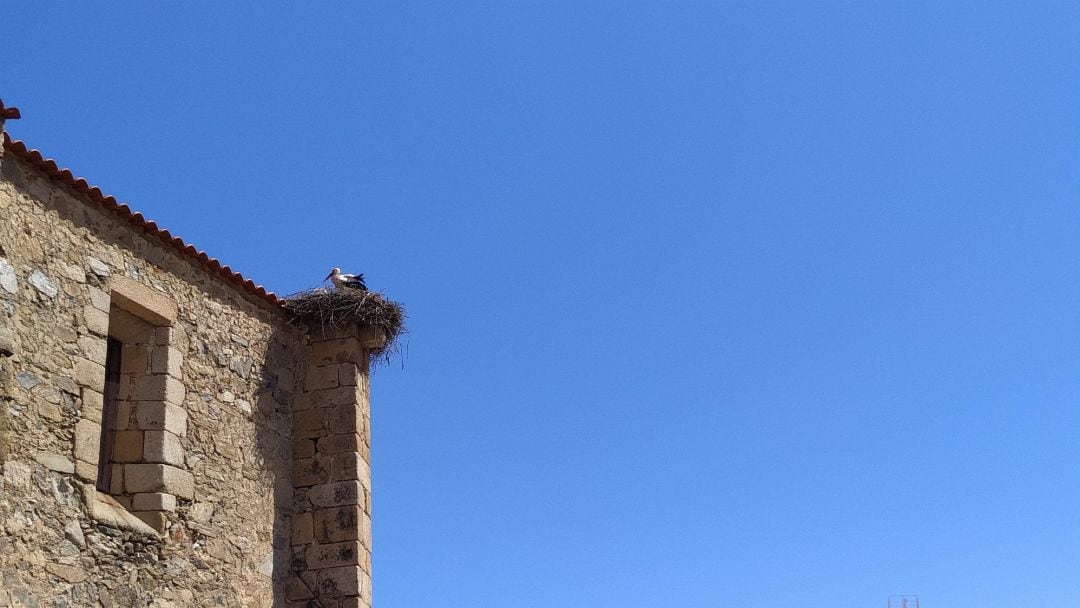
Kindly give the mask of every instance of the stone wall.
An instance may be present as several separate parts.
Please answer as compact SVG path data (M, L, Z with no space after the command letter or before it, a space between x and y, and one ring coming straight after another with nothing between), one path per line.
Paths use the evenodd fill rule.
M371 501L368 349L382 345L382 336L353 327L345 330L318 334L312 342L312 359L306 375L303 393L294 406L294 515L292 537L292 564L287 593L291 608L304 608L313 600L324 608L361 608L371 605Z
M293 526L293 406L309 412L312 402L302 395L312 350L307 334L289 327L279 310L233 287L106 212L95 208L10 154L0 161L0 510L0 606L307 606L286 598L290 567L299 578L307 564L294 561L293 547L306 528ZM366 367L334 368L342 393L353 392L353 423L363 439L340 449L320 446L312 455L329 466L327 483L336 478L356 485L356 526L346 540L359 544L357 594L370 606L370 484L367 476ZM108 463L99 463L107 337L123 341L117 439ZM112 486L102 493L95 488L99 464L113 466ZM310 517L310 486L297 491ZM323 527L320 539L339 539Z

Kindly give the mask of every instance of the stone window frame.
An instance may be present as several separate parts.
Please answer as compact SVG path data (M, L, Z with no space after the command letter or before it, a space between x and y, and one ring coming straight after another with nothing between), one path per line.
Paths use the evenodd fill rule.
M80 349L85 356L75 359L75 380L80 386L83 406L80 420L76 423L74 452L77 475L87 483L84 494L89 517L107 524L151 534L164 532L170 514L176 511L177 501L194 499L194 476L187 470L182 441L187 431L187 414L183 407L185 389L182 379L183 354L175 347L177 304L165 294L122 276L109 278L105 291L91 290L89 305L84 307ZM152 327L152 337L144 347L149 352L133 390L135 428L129 432L138 437L140 457L124 463L100 463L102 436L107 342L112 334L110 327L122 313ZM114 466L112 494L99 491L96 486L99 468L104 465Z

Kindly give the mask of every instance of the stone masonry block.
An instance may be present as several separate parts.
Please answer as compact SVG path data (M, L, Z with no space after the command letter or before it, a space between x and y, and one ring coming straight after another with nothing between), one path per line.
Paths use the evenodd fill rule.
M182 355L179 350L169 347L159 346L152 349L151 360L151 372L155 374L166 374L178 379L182 379Z
M142 401L146 400L157 401L166 401L175 405L182 404L186 390L182 382L177 378L163 374L149 374L138 378L136 386L135 399Z
M154 326L146 321L119 308L114 306L110 308L109 319L109 336L117 339L126 345L148 345L153 342Z
M83 309L83 317L85 326L88 331L92 333L103 337L108 335L110 318L108 312L100 310L91 306L85 306Z
M89 299L92 306L98 310L107 313L110 308L110 298L109 294L102 290L92 286L89 286Z
M149 367L150 347L135 345L125 345L122 350L121 359L121 373L128 374L137 374L142 375L147 373Z
M85 358L93 362L105 366L107 350L106 345L107 343L105 339L94 336L83 336L78 338L78 343L80 351Z
M112 466L111 483L109 494L116 496L120 495L124 493L124 467L127 465L118 464L104 465L105 466Z
M115 432L115 442L112 457L113 461L123 463L135 463L141 461L143 457L144 443L143 431L133 430L120 430Z
M164 463L182 467L184 463L184 451L179 436L165 430L146 430L143 446L143 461L150 463Z
M186 436L187 420L187 412L178 406L160 402L148 401L138 403L136 414L139 428L145 430L166 430L180 437Z
M363 549L358 541L347 541L346 542L318 545L312 545L307 552L307 564L309 569L314 570L329 568L335 568L343 566L356 566L361 564L361 555Z
M313 517L311 512L294 515L292 522L292 526L291 545L303 545L312 543L314 539L313 532Z
M131 415L137 406L137 404L129 401L120 401L117 405L117 415L114 421L114 428L117 430L123 430L136 427L130 423L131 419Z
M359 482L354 480L335 482L314 486L307 495L313 505L322 508L361 504L364 499L364 492Z
M330 473L327 466L329 458L317 458L300 459L294 460L293 473L293 483L294 487L302 487L313 486L325 483L329 481Z
M366 354L356 337L318 341L312 343L312 362L318 365L349 362L356 363L366 359Z
M74 457L78 460L94 465L98 464L99 459L101 428L100 424L90 420L84 419L78 421L75 426Z
M294 403L294 409L299 410L330 407L339 405L361 403L362 396L357 387L338 387L338 388L309 391L302 394Z
M131 513L158 532L163 532L166 528L168 521L163 511L140 511L136 510Z
M314 597L314 593L310 585L295 574L290 574L286 582L286 596L289 601L300 600L304 600L297 603L305 608L310 605L306 601Z
M362 452L362 448L364 444L362 437L355 433L347 433L320 438L316 446L319 454L336 454L348 452Z
M74 464L74 472L77 478L86 482L92 482L96 481L98 469L97 465L90 464L82 461L76 460Z
M82 357L76 357L73 373L73 379L78 385L98 391L103 390L105 378L105 369L103 365Z
M352 480L359 480L365 489L370 490L370 485L371 477L369 465L364 460L359 453L351 452L333 455L331 466L331 481Z
M312 439L294 439L293 446L293 458L296 459L309 458L314 457L316 450L316 442Z
M317 586L319 598L339 598L349 596L358 597L361 592L363 581L363 574L360 568L353 566L340 567L323 569L318 571L318 582Z
M294 413L293 418L293 423L294 437L303 437L302 433L306 431L321 431L324 426L326 411L322 408L316 408L314 409L302 410ZM320 432L307 435L311 437L318 437L324 434Z
M127 277L116 275L110 279L109 284L112 294L112 300L114 305L154 325L163 326L172 325L177 317L177 303L166 293L153 289Z
M80 391L82 400L82 417L101 423L103 410L103 393L83 386Z
M194 497L194 479L190 472L166 464L126 464L124 468L124 486L128 493L167 493L172 494L179 498L190 500Z
M339 507L320 509L313 513L313 530L315 539L320 543L333 543L361 539L360 528L364 514L361 508L356 504Z
M338 379L339 370L336 364L328 365L309 365L307 371L305 382L305 390L310 391L337 388L339 384Z
M160 326L155 328L154 343L159 346L168 346L180 343L182 336L181 330L173 326Z
M176 497L170 494L164 493L138 493L133 496L132 507L135 511L176 511Z
M358 386L360 373L358 366L354 363L343 363L338 366L339 378L339 384L342 386Z
M345 404L327 408L327 418L326 427L336 434L346 433L351 432L359 434L365 433L366 429L361 406L354 404Z

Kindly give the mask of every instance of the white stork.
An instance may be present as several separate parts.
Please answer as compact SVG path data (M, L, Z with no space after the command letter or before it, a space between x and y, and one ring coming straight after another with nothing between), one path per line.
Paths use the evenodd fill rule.
M326 278L330 280L337 290L351 289L358 289L364 291L368 291L365 283L363 274L342 274L340 268L334 267L331 272Z

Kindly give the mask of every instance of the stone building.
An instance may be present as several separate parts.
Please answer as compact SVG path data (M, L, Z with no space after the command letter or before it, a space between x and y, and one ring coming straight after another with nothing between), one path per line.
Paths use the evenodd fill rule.
M291 324L280 299L4 133L0 161L0 581L0 607L218 606L343 608L371 605L368 355L386 338L377 331L356 325L326 334ZM0 103L0 130L20 113Z

